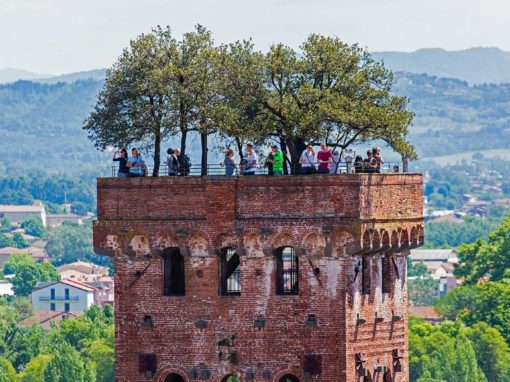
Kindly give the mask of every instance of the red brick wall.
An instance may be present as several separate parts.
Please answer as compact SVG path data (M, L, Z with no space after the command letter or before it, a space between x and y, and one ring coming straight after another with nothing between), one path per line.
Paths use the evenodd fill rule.
M97 252L113 256L115 264L117 381L163 381L169 372L180 373L187 382L193 380L191 372L209 371L209 381L219 381L229 373L237 374L241 381L277 381L288 372L305 381L304 366L315 366L306 359L322 360L312 379L325 382L362 380L356 370L356 354L360 353L373 381L382 381L383 374L374 372L375 365L385 365L390 372L392 381L407 381L407 310L405 260L411 246L419 245L422 221L421 176L416 174L357 174L340 176L215 178L168 178L98 179L98 221L94 227L94 245ZM299 296L281 296L276 294L276 264L272 250L282 246L295 246L299 261ZM186 295L181 297L163 296L163 268L157 249L179 247L185 258ZM219 296L218 250L230 246L241 248L241 296ZM390 294L381 294L382 252L393 258L399 277L394 276ZM356 278L356 267L362 256L371 256L371 294L361 296L361 271ZM152 378L139 374L139 353L157 354L157 373ZM392 352L396 348L402 355L403 372L394 373ZM154 327L143 327L141 323L146 315L152 316ZM265 327L257 328L253 323L256 318L265 319ZM306 323L309 314L317 317L317 325ZM234 351L237 356L237 364L227 358ZM198 320L206 320L208 327L197 327ZM228 340L231 346L217 345Z

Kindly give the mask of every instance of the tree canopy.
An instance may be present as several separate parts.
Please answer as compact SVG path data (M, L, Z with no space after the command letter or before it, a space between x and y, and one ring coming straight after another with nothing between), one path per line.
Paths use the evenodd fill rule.
M106 81L95 108L83 125L98 149L104 150L108 147L136 144L151 151L154 158L154 176L159 172L161 142L173 136L181 136L181 151L185 153L187 136L190 131L198 131L202 137L202 165L207 158L207 135L217 133L236 142L239 150L242 143L248 141L264 142L271 140L280 145L284 153L290 152L290 164L297 166L302 151L307 143L325 142L329 145L343 150L356 143L383 140L396 151L411 158L416 158L414 147L405 139L414 114L407 109L408 99L392 95L393 75L383 64L372 59L369 53L356 45L349 45L338 38L312 34L297 51L282 44L274 44L266 54L256 51L249 40L216 47L210 32L199 24L194 31L187 33L179 40L172 36L171 28L155 28L150 34L143 34L132 40L119 59L107 73Z

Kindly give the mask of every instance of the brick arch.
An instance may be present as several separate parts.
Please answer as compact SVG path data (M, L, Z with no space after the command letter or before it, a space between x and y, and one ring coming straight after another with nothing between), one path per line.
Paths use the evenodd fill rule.
M257 254L262 252L263 243L262 236L259 234L255 232L248 232L250 233L246 233L243 237L243 245L248 255L253 256Z
M382 243L382 241L381 236L377 230L374 230L371 236L371 248L373 249L377 249L381 247Z
M177 374L182 377L185 382L190 382L190 379L188 378L186 370L184 368L176 366L163 366L156 374L156 379L154 379L158 382L164 382L168 375L172 374Z
M403 229L400 235L400 242L401 246L408 246L410 245L409 238L409 232L407 229Z
M167 233L160 233L155 236L154 240L151 244L152 249L153 248L157 248L162 249L172 247L179 247L180 245L179 241L176 235L175 234L166 232Z
M391 247L395 248L399 248L400 246L400 239L397 231L393 230L391 234Z
M368 229L364 231L362 239L362 247L365 248L370 248L371 246L371 236L369 231Z
M324 250L327 244L325 237L321 234L317 232L310 232L303 238L302 243L302 247L305 248L306 253L309 254L316 255L324 253Z
M270 239L270 242L274 248L287 247L296 247L295 242L291 234L285 231L280 231Z
M192 257L207 257L209 254L210 243L208 239L203 235L199 233L195 233L188 241L188 246L190 253Z
M214 248L219 249L231 247L238 248L242 246L242 241L240 237L232 233L221 233L214 238L213 242Z
M382 236L381 243L382 247L388 248L389 247L391 243L390 241L390 237L389 232L385 230L385 231L382 232Z
M140 253L145 254L150 252L150 244L149 240L145 235L137 234L132 237L129 242L128 246L128 250L133 251L137 253Z
M280 382L280 379L285 376L289 374L297 377L300 381L304 381L304 377L299 367L293 366L295 367L289 367L288 369L280 370L279 372L275 373L272 379L272 382Z
M417 245L418 243L418 231L417 227L412 227L410 234L410 244L413 245Z

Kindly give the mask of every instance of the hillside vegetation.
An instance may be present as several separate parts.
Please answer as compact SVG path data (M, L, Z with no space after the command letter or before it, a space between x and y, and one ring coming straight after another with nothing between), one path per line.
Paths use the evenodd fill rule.
M103 174L108 172L109 156L98 152L81 129L84 120L91 110L103 82L89 79L70 83L45 84L28 81L21 81L6 85L0 85L0 137L4 154L0 158L0 171L4 173L14 173L21 169L39 168L50 173L62 171L75 172L91 169ZM465 81L405 73L396 73L395 93L409 97L411 101L410 107L416 114L410 135L411 142L415 144L421 157L426 157L489 149L506 148L510 138L510 84L470 86Z

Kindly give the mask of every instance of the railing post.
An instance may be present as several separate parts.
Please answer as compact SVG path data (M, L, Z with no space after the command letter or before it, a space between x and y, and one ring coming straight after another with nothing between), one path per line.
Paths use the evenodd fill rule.
M345 157L346 163L346 173L348 174L352 173L352 158L351 156L347 156Z

